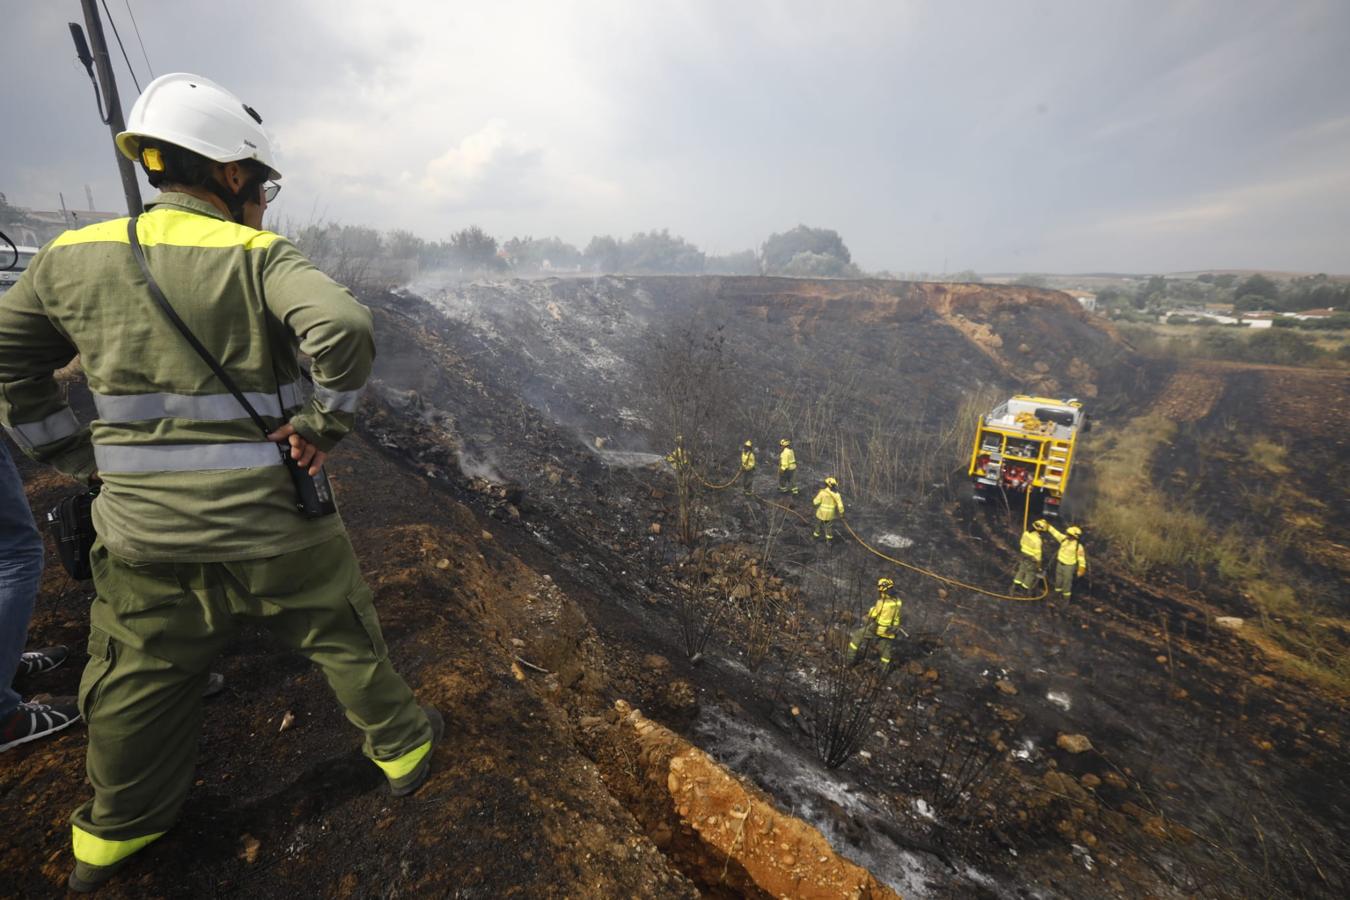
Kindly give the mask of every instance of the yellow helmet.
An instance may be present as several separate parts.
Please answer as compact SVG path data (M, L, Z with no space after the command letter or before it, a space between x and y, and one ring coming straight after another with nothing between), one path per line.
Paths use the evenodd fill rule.
M877 587L883 592L889 590L894 587L894 582L891 578L885 577L880 577L877 583Z
M790 445L790 440L786 438L782 438L780 441L780 446L786 447Z
M833 476L825 478L824 482L826 486L832 489L838 487L838 482Z
M1081 528L1075 525L1070 527L1066 529L1066 533L1070 536L1077 537L1081 536L1083 532Z
M747 440L743 443L745 448L750 449L753 447L753 443L751 440Z
M683 435L678 433L675 437L675 442L680 445L683 441Z

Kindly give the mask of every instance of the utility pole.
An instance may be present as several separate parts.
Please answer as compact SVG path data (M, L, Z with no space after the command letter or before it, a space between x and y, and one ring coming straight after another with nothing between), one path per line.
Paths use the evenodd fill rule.
M102 90L109 127L113 138L125 128L119 97L101 22L95 0L81 0L86 26L92 46L94 63L97 69L98 85ZM117 150L114 143L113 149L120 173L129 215L135 216L143 212L142 202L133 164Z

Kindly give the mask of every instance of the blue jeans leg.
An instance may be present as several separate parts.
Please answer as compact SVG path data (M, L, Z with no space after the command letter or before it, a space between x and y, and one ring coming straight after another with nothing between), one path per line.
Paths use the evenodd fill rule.
M24 648L44 559L43 543L39 534L16 467L5 443L0 440L0 717L13 711L21 699L11 686Z

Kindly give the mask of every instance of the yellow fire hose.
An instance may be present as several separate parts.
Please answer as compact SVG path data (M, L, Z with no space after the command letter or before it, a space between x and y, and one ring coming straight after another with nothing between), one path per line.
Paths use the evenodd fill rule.
M1017 602L1034 602L1046 599L1049 593L1048 583L1042 573L1040 580L1043 586L1042 593L1033 597L1026 597L997 593L953 579L905 562L883 553L870 545L856 533L846 519L840 518L843 527L858 544L870 553L891 563L946 584L999 600ZM755 499L769 506L791 513L805 524L810 524L810 520L793 508L771 501L755 495ZM712 490L722 490L736 482L742 473L740 471L729 481L720 485L711 484L695 471L695 475L704 486ZM1024 530L1029 504L1024 508Z

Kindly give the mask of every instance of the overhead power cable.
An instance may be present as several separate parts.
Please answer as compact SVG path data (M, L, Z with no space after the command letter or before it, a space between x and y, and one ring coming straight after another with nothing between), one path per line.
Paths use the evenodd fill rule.
M127 11L130 18L148 70L151 79L155 78L155 73L150 61L143 41L140 34L137 21L132 10L130 0L125 0Z
M111 15L106 0L101 0L105 15L112 28L114 35L122 54L138 94L141 94L141 88L122 41L115 21Z

